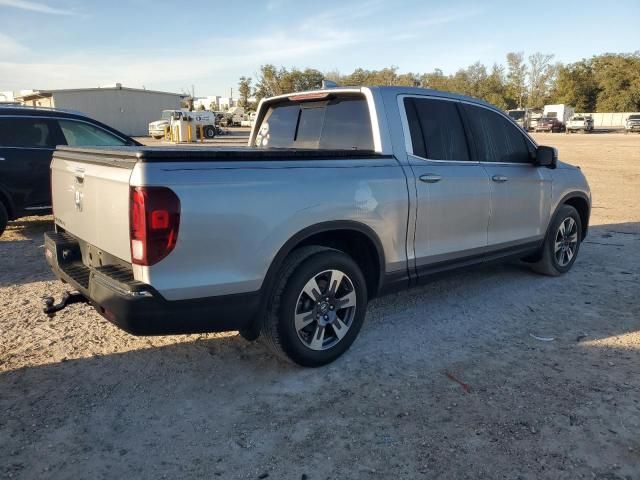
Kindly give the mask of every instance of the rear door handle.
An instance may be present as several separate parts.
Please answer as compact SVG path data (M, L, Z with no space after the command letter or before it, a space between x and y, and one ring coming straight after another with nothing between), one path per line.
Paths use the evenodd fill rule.
M506 182L508 179L509 178L503 175L494 175L492 178L493 181L501 183L504 182Z
M442 177L438 175L429 174L426 174L419 176L420 181L427 183L434 183L439 182L442 178Z

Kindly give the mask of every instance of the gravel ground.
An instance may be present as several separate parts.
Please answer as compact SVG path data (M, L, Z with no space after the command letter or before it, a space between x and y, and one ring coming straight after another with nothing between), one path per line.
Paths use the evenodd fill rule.
M334 478L639 479L640 470L640 137L616 134L538 135L538 141L559 147L561 159L581 165L593 188L592 227L572 272L560 278L541 277L519 264L481 268L445 277L423 287L373 301L359 338L344 357L322 369L302 369L278 361L257 343L247 343L234 333L144 338L131 336L113 327L86 306L76 304L51 320L39 312L39 298L46 293L60 295L65 288L50 275L43 259L41 233L51 227L51 217L23 219L12 223L0 242L0 478L236 478L317 479Z

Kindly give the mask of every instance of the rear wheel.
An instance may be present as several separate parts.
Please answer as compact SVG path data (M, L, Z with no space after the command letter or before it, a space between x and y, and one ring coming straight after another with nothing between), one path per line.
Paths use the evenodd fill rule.
M260 338L276 353L302 366L315 367L330 363L344 353L356 338L364 320L367 301L367 295L365 279L357 264L348 255L336 250L311 246L294 251L286 261L282 268L262 326Z
M211 139L215 137L216 135L216 131L215 127L211 126L206 126L204 129L204 133L205 137Z
M582 230L581 219L576 209L569 205L563 205L559 210L550 228L544 243L542 253L540 260L533 265L533 269L539 273L552 276L558 276L569 271L576 259L582 239Z
M0 234L1 236L6 228L8 221L8 212L6 208L2 202L0 200Z

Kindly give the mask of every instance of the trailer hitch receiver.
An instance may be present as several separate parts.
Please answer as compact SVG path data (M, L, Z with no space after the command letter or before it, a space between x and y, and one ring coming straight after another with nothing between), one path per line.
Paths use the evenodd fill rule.
M89 303L89 300L85 296L78 292L73 292L65 291L60 302L54 305L54 298L49 296L43 298L43 312L49 316L49 318L53 318L57 312L61 311L69 305L76 303Z

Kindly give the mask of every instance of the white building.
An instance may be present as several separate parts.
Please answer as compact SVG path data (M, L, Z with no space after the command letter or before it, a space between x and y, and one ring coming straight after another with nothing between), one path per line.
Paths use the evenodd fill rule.
M130 136L143 136L148 134L148 124L160 118L163 110L168 109L180 109L182 99L186 96L182 94L123 87L120 83L113 86L95 88L48 90L35 90L18 98L23 104L37 106L50 107L73 110L83 113L112 127Z

